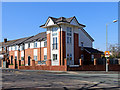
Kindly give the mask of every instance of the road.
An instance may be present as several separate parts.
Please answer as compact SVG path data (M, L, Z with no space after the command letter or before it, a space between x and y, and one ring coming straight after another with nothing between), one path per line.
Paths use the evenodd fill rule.
M38 88L41 89L49 89L53 90L53 88L64 89L62 90L67 90L72 89L70 90L77 89L91 89L102 88L113 89L115 90L120 88L118 88L119 84L118 82L119 80L119 74L116 72L109 73L101 72L79 72L70 72L72 71L67 72L63 72L47 71L31 71L18 70L14 71L8 71L10 72L4 71L2 74L2 79L3 85L2 83L3 89L15 89L16 87L16 90L19 88L29 88L29 90L35 89L38 90Z

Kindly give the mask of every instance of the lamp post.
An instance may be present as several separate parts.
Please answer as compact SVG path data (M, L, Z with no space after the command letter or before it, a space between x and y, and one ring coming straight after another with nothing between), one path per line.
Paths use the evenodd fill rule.
M112 23L107 23L106 26L106 51L108 51L108 30L107 29L109 24L110 24ZM106 58L106 72L108 72L108 68L107 57ZM113 23L114 23L118 21L119 20L113 20L112 24Z

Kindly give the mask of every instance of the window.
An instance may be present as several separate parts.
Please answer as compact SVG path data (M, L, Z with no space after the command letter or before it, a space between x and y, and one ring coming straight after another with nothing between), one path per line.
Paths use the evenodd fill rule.
M67 27L67 43L72 43L72 28L71 27Z
M17 56L15 56L16 61L17 60Z
M15 50L17 50L17 46L15 46Z
M11 45L11 50L13 50L12 46Z
M70 60L72 60L72 54L70 54Z
M57 60L57 54L53 54L53 60Z
M44 60L47 60L47 55L44 55Z
M34 42L34 48L37 48L37 42Z
M84 56L85 55L81 54L81 59L84 60Z
M83 50L83 42L81 42L81 50Z
M57 27L53 27L52 30L54 32L55 32L59 29Z
M53 27L52 30L52 36L57 36L57 32L58 28L57 27Z
M83 47L83 42L81 42L81 47Z
M21 60L24 60L24 57L21 57Z
M21 50L24 50L24 46L22 44L21 46Z
M34 56L34 60L37 61L37 56Z
M47 41L44 41L44 47L47 47Z
M53 49L58 49L57 44L57 37L53 37Z
M91 61L94 61L94 55L91 55Z
M30 43L28 43L28 48L30 48Z

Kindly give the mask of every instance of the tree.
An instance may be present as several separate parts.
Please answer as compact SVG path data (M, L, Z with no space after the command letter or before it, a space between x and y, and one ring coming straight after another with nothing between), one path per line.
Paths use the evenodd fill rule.
M109 50L111 54L111 56L109 57L114 58L120 58L120 46L119 48L118 44L113 44L109 46Z

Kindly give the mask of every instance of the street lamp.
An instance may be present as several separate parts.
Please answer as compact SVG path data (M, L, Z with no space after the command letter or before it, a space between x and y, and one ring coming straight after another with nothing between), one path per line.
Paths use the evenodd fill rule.
M107 28L109 24L110 24L112 23L107 23L106 26L106 51L108 51L108 33ZM106 58L106 72L108 72L108 68L107 57ZM112 24L113 23L114 23L118 21L119 20L113 20Z

